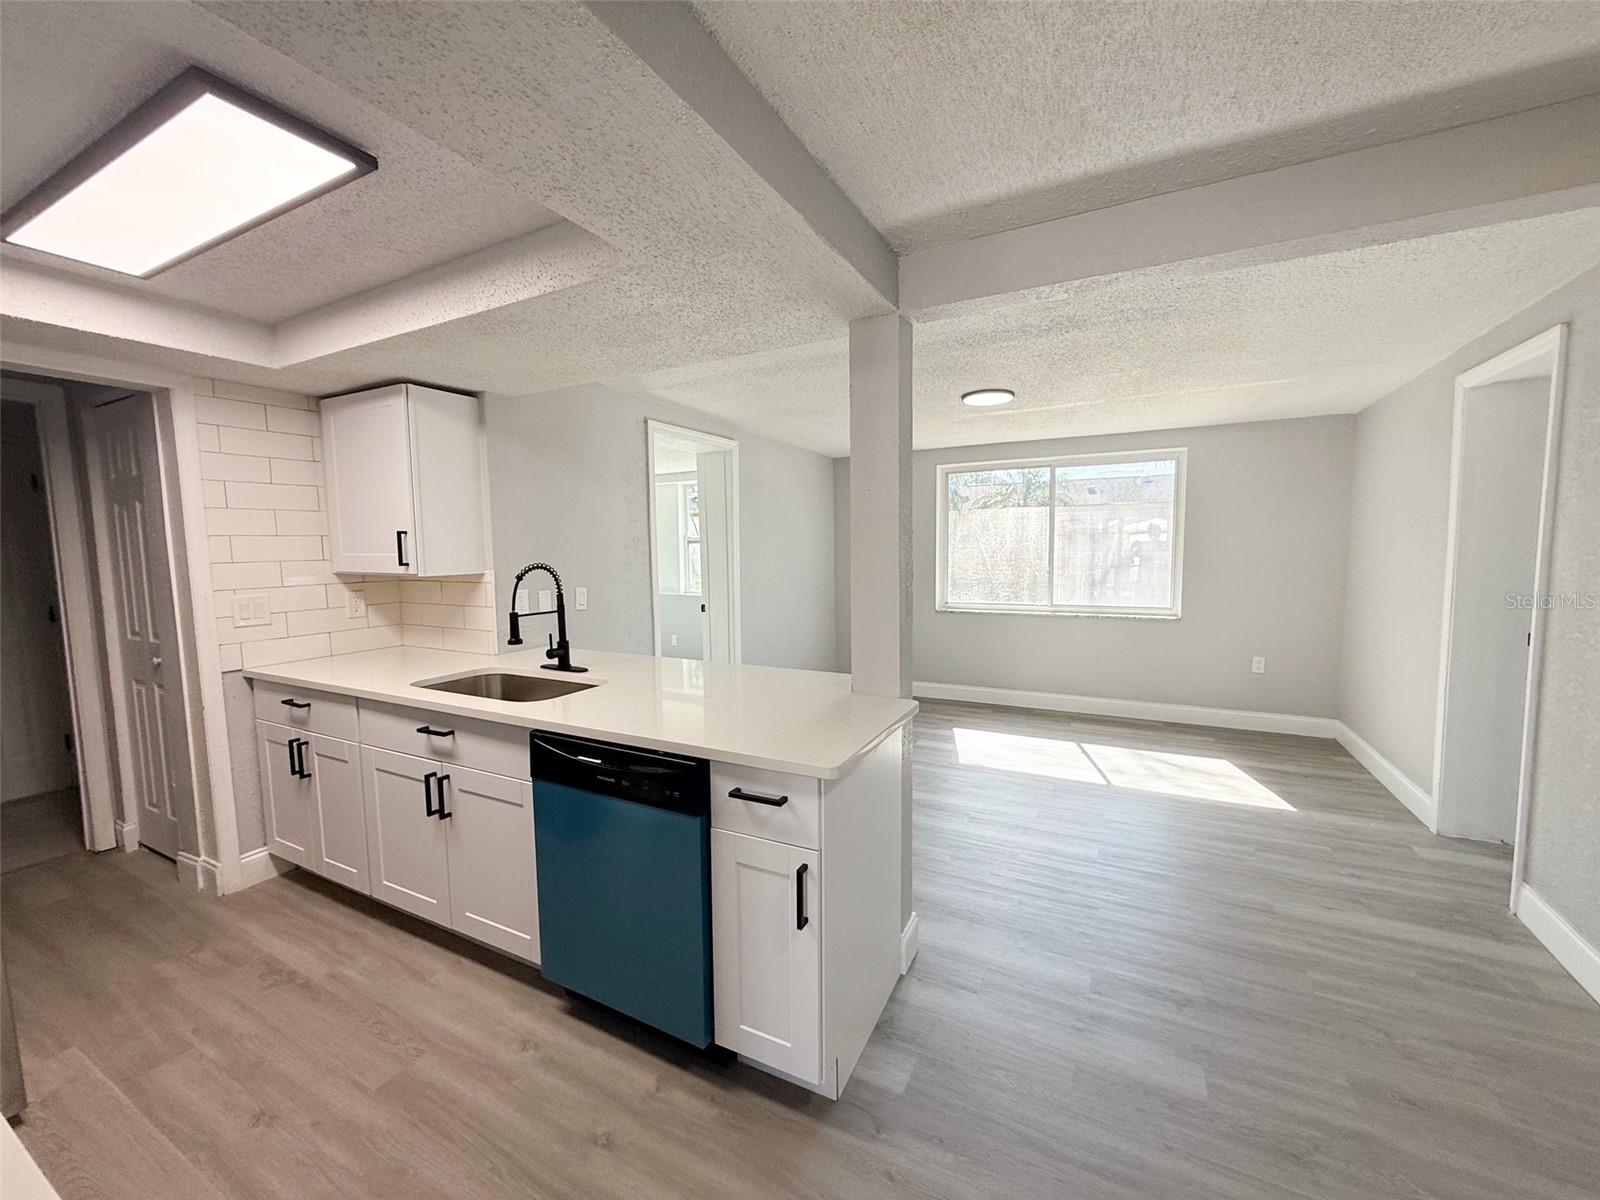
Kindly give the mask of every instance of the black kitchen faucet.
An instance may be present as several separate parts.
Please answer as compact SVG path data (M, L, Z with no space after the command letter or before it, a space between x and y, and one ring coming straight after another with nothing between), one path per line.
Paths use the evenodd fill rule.
M515 577L510 600L508 645L517 646L524 644L520 632L520 617L554 614L557 618L557 634L551 635L546 657L556 661L542 665L544 669L576 673L588 671L587 667L573 665L570 659L570 645L567 638L564 590L559 573L549 563L537 562L523 567ZM554 583L555 605L554 609L517 612L517 591L527 574L540 570L548 573Z

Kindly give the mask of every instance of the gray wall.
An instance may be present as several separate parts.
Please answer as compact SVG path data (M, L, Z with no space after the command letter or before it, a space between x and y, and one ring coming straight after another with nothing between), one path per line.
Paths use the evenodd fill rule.
M1111 436L918 451L914 463L915 608L914 669L916 680L1329 717L1336 711L1354 417L1335 416ZM1182 616L1178 620L935 612L936 467L943 463L1179 446L1188 447ZM1257 654L1268 658L1266 675L1252 675L1249 660Z
M850 459L845 457L834 460L834 556L835 588L835 621L838 671L848 673L851 668L850 567L849 507L850 503Z
M1340 717L1423 788L1431 791L1439 662L1451 425L1455 376L1560 322L1570 325L1549 590L1554 593L1600 592L1600 270L1590 271L1463 348L1359 414ZM1527 854L1527 881L1592 943L1600 943L1600 642L1600 611L1558 607L1549 612L1542 670Z
M645 420L656 419L738 439L740 460L741 588L743 662L832 671L836 663L834 618L833 467L825 456L740 431L703 415L604 386L588 385L520 398L489 396L485 400L495 571L502 593L496 604L503 611L515 570L535 558L555 563L568 587L589 588L589 610L569 613L569 633L575 647L652 654ZM528 631L543 637L542 619L528 623Z

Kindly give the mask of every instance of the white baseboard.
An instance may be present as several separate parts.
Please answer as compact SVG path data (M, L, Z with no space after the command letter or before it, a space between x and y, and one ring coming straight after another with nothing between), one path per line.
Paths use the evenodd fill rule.
M1411 812L1430 831L1437 831L1437 807L1433 795L1414 782L1367 741L1341 722L1336 722L1337 728L1336 738L1343 747Z
M1600 949L1589 942L1556 910L1552 907L1530 886L1523 884L1517 890L1514 906L1515 913L1552 955L1596 1001L1600 1003Z
M243 890L281 875L295 869L294 864L271 855L265 847L242 854L240 861L240 881L237 890Z
M181 850L176 858L179 877L199 890L205 891L213 895L222 895L220 865L214 860L197 856Z
M903 976L908 972L919 949L919 916L914 910L905 925L900 938L900 972Z
M1331 739L1337 736L1339 722L1332 718L1054 693L970 685L918 682L913 684L913 695L918 698L935 699L1080 714L1286 734Z
M138 827L136 822L117 820L115 824L115 830L117 845L125 852L130 853L138 849Z

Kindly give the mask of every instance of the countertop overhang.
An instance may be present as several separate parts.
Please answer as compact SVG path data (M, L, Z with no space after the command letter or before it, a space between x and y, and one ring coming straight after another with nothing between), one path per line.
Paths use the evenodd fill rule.
M473 719L587 736L732 763L828 779L838 778L919 710L916 701L853 693L848 675L795 669L724 664L575 649L574 662L589 668L587 675L545 671L542 649L490 655L416 647L397 647L244 669L245 677ZM427 689L416 683L475 671L521 674L600 685L548 701L513 703Z

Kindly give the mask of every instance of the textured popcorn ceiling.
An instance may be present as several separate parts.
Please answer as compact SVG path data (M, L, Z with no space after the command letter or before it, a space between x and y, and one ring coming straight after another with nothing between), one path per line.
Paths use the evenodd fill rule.
M5 102L0 108L0 197L7 208L192 62L243 86L270 95L283 106L378 156L380 170L144 282L6 245L4 256L271 323L550 224L559 218L528 194L498 181L374 107L354 103L337 87L287 63L231 26L191 5L154 3L6 3L0 11L0 69Z
M1600 4L1585 2L1195 2L832 3L711 0L695 6L713 35L869 219L903 252L1402 138L1600 90Z
M1226 272L1151 271L1093 281L1050 303L1007 306L914 327L914 440L918 447L992 443L1356 411L1600 260L1600 210L1588 210ZM620 383L745 425L759 411L761 432L833 455L849 453L846 343L839 340L697 368L633 377ZM1018 401L1004 409L974 410L959 404L960 393L982 386L1013 387Z

